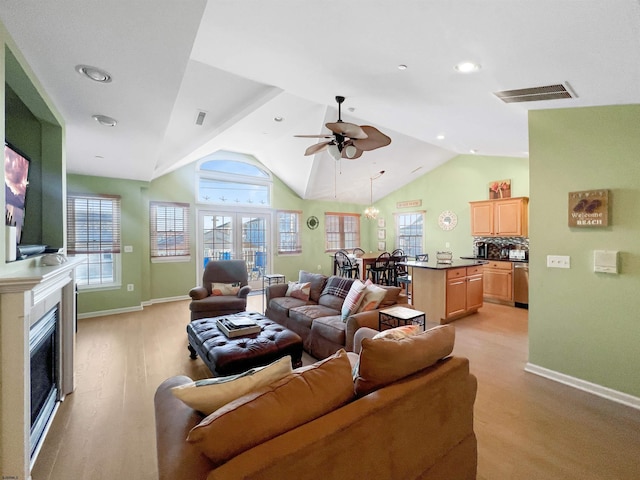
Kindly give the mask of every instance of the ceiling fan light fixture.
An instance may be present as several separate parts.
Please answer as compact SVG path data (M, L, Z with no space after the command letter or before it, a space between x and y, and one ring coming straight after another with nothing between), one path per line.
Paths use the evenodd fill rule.
M328 147L328 151L333 158L337 161L341 159L341 152L339 148L336 144L330 144Z
M344 148L346 157L350 159L354 158L357 154L357 149L356 147L352 145L349 145Z

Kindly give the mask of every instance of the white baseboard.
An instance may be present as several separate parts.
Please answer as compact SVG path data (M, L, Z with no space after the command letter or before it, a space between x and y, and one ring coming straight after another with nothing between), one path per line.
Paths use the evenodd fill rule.
M143 310L144 307L152 305L156 303L164 303L176 301L187 300L190 298L187 294L183 296L169 297L157 299L153 299L148 301L142 302L140 306L122 308L107 310L83 313L84 314L78 314L78 319L83 319L117 314L134 312Z
M621 404L640 410L640 398L589 382L533 364L527 363L525 367L525 371L529 372L592 394L596 395Z

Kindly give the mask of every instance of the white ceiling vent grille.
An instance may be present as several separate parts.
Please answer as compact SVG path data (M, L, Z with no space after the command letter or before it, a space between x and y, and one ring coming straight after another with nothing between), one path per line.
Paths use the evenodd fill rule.
M493 93L505 103L514 103L534 101L549 100L572 98L576 96L571 90L568 84L556 84L558 85L553 85L497 92Z
M198 111L195 123L196 125L201 126L203 125L207 112L203 111Z

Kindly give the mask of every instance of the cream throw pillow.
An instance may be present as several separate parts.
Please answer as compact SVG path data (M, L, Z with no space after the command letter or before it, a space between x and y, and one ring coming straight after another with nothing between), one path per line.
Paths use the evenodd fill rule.
M212 295L216 296L231 295L237 295L240 289L240 283L212 283Z
M343 322L346 322L347 318L351 315L356 312L364 297L364 293L366 286L358 278L352 284L348 293L343 303L341 311L341 317Z
M268 385L279 380L292 372L291 357L287 356L264 367L253 368L243 373L231 376L210 378L189 383L172 388L172 394L194 409L208 415L230 402L250 392Z
M365 284L366 288L364 292L364 296L357 310L357 312L369 311L377 309L380 304L385 297L387 292L385 289L378 286L372 283L371 280L367 280Z
M310 296L311 284L310 282L294 282L290 281L288 284L288 288L285 296L296 298L304 301L308 301Z

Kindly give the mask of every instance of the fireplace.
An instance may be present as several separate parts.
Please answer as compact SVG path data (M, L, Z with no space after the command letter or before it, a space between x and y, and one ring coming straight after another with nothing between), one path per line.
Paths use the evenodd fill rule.
M25 260L7 265L0 275L0 417L0 478L9 478L17 480L30 480L31 470L59 405L75 389L74 366L76 323L75 267L83 261L69 256L68 261L60 265L46 266L40 264L39 259Z
M32 459L40 446L47 428L53 416L59 397L59 390L58 385L59 379L58 364L59 356L58 347L59 343L57 334L58 314L59 310L57 304L31 327L29 344L30 356L31 423L30 428L30 454Z

